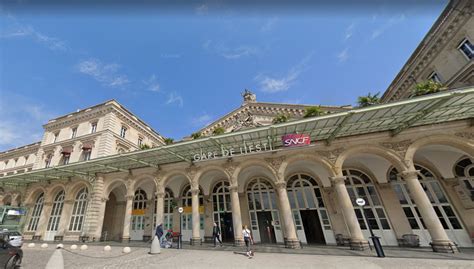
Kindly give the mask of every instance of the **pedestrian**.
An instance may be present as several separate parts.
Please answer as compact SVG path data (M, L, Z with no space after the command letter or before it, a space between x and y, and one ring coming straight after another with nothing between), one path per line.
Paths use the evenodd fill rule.
M214 248L215 246L216 248L216 242L217 244L216 240L219 241L221 248L222 246L222 241L220 240L220 236L221 232L219 227L216 222L214 222L213 233Z
M163 226L161 223L157 226L155 234L158 237L160 244L161 247L161 239L163 235L164 231L163 230Z
M246 255L250 258L251 258L255 255L254 254L249 245L254 243L251 234L250 230L249 230L247 225L244 225L242 232L243 237L245 242L246 248Z

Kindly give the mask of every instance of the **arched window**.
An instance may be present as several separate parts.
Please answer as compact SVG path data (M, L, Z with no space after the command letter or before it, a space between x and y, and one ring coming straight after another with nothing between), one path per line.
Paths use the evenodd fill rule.
M458 161L455 165L454 167L454 171L455 175L459 178L470 197L471 201L474 201L474 159L472 159L468 157L464 157Z
M58 229L59 224L62 212L64 201L64 191L60 191L56 196L53 202L51 213L47 227L47 231L57 231Z
M192 211L191 212L192 205L192 200L191 185L187 184L183 189L181 193L181 199L182 205L185 209L187 211L191 213L183 213L182 215L183 229L187 230L191 230L192 228ZM199 203L199 211L202 213L201 207L203 206L204 199L202 190L203 189L199 188L199 193L198 197ZM204 218L203 214L200 214L200 229L203 230L204 228Z
M287 191L291 207L293 210L293 215L297 231L298 230L303 230L303 224L300 215L300 210L309 210L314 209L318 211L323 229L327 230L331 230L331 227L328 215L325 207L320 189L315 179L308 175L304 174L296 174L289 179L287 185Z
M77 194L75 198L74 204L69 227L69 231L81 231L82 229L85 216L86 212L88 196L88 192L87 188L83 187Z
M279 218L276 195L275 191L273 187L269 181L263 178L254 178L249 184L247 188L247 195L250 217L251 222L250 225L252 230L258 230L258 217L257 219L258 212L266 211L270 211L272 219L275 225L274 226L276 230L280 230Z
M388 230L391 229L379 197L374 185L368 176L364 173L358 170L352 169L343 169L343 175L347 177L345 184L354 207L355 212L359 222L361 229L365 230L369 224L372 229ZM364 209L363 213L360 208L354 201L358 198L363 198L366 202Z
M440 184L432 172L425 168L419 165L415 165L415 169L419 171L418 178L436 213L444 229L463 229ZM406 183L399 176L396 168L392 168L389 174L389 178L412 229L417 230L426 228L425 224L414 201L411 197L409 189L406 187Z
M147 200L147 196L145 191L141 189L139 189L135 191L135 193L133 203L132 221L131 226L132 231L139 231L144 230L145 222L145 212Z
M214 186L213 191L213 206L214 212L230 212L232 211L231 204L229 187L229 183L226 181L220 181Z
M35 203L31 217L28 227L28 231L36 231L37 229L39 220L42 213L43 206L44 202L44 193L41 193L38 197Z

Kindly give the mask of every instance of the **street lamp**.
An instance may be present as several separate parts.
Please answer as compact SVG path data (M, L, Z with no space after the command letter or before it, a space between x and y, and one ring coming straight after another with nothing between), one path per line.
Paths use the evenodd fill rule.
M367 219L367 224L371 237L370 237L372 240L378 257L385 257L384 252L379 239L380 237L374 235L373 231L372 230L366 214L365 215L364 207L366 203L364 199L362 198L357 198L355 203L361 207L362 214L364 214L366 221Z
M178 248L177 246L178 249L182 248L182 214L184 210L183 207L179 207L178 210L180 218L179 229Z

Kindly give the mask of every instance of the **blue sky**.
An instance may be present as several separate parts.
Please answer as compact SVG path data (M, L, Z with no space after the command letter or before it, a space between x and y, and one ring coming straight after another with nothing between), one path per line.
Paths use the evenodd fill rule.
M340 9L334 6L279 6L266 11L261 8L229 6L208 2L196 3L158 12L159 5L143 9L129 10L125 7L112 11L102 8L89 12L71 7L64 9L18 9L7 6L0 9L0 134L0 151L38 141L42 134L42 125L49 119L97 104L114 98L164 136L178 140L240 106L242 99L241 94L246 87L256 93L257 101L331 105L354 105L357 96L385 90L432 25L446 4L444 0L432 4L408 5L378 4Z

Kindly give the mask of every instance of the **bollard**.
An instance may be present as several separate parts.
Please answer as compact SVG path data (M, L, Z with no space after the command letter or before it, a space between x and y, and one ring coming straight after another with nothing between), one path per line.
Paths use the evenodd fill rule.
M78 246L74 244L70 246L71 251L72 250L76 250L78 247Z
M151 251L147 254L160 254L161 252L160 241L156 235L155 235L152 242L150 250Z
M131 251L130 247L124 247L122 252L125 253L130 253Z
M56 248L59 249L65 248L64 247L64 245L62 244L58 244Z
M48 244L47 243L43 243L41 246L41 248L48 248Z
M84 244L85 245L83 245L79 248L82 250L87 250L88 248L88 246Z
M35 247L35 243L29 243L28 246L30 248L34 248Z
M111 247L108 245L104 247L104 251L109 252L107 251L111 251Z

